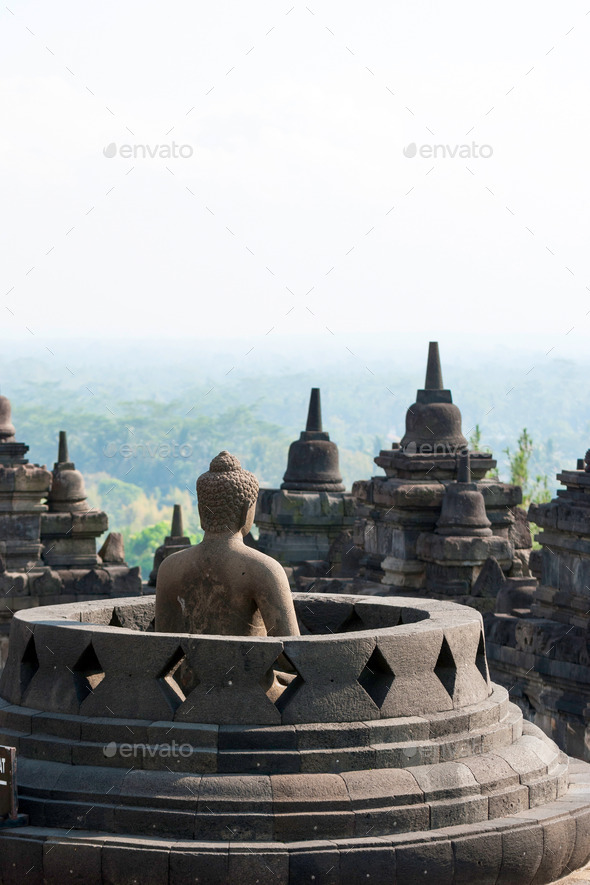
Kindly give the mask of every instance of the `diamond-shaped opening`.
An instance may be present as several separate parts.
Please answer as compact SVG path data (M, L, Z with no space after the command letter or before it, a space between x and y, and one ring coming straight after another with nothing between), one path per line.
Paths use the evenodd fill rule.
M119 617L118 613L116 608L114 608L108 626L118 627L120 628L124 627L124 625Z
M300 634L305 635L316 634L329 631L322 629L323 625L319 622L323 620L319 614L318 607L314 599L313 608L307 601L299 605L296 610L297 614L298 622L300 626Z
M39 668L39 662L36 650L33 636L31 636L28 642L21 660L20 671L20 683L21 695L23 697Z
M373 651L357 680L378 707L381 707L388 693L395 678L395 674L377 646Z
M187 659L180 645L164 667L158 677L166 696L175 710L197 686L200 681L188 663Z
M295 608L301 635L324 635L342 632L342 625L352 616L354 611L351 603L327 598L323 599L314 598L307 600L303 599L295 600ZM367 629L361 626L352 629Z
M451 698L453 698L457 673L455 661L445 636L443 639L437 662L434 668L434 672L441 682Z
M282 652L261 682L264 686L268 697L274 703L278 710L282 713L305 681L299 673L297 669L286 653ZM273 676L270 688L266 689L265 682L268 678L269 674Z
M475 663L485 682L489 683L489 673L485 648L485 640L483 630L481 631Z
M338 632L353 632L367 629L366 628L365 623L355 610L353 610L339 627Z
M79 702L82 703L97 687L101 683L105 676L104 670L91 643L80 656L72 669L76 693Z
M303 621L299 614L295 613L297 614L297 618L299 629L300 635L309 635L312 633Z

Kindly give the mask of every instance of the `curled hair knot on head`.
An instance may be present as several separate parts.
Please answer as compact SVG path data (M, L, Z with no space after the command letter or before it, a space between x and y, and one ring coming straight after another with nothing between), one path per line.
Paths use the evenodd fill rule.
M201 525L205 532L221 533L230 530L239 531L243 523L244 512L256 503L259 487L258 481L252 473L242 468L239 459L224 450L211 461L209 471L199 476L196 484Z

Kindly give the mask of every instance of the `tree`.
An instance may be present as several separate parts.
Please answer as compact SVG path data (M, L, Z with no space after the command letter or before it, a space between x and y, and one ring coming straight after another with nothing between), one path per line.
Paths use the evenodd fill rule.
M491 454L491 450L489 446L482 446L482 432L479 424L476 424L469 438L469 447L471 451L479 452L482 451ZM499 477L497 468L493 468L487 472L486 476L490 479L499 480Z
M473 429L473 432L469 438L469 445L470 449L477 452L481 451L481 443L482 435L480 426L477 423Z
M508 459L510 470L510 482L521 487L524 495L529 482L529 463L533 449L533 441L526 428L524 428L521 433L517 441L517 451L513 454L508 446L504 451Z
M168 520L164 520L153 525L147 526L134 534L124 529L122 533L125 545L125 559L132 566L139 565L144 580L148 580L153 564L153 559L156 549L163 544L170 531L170 524ZM202 530L198 529L196 534L188 533L188 536L193 544L200 542L203 535Z
M517 448L514 453L507 447L504 451L508 459L510 470L510 482L521 487L523 494L523 507L528 508L531 502L543 503L552 499L547 474L536 474L533 480L530 475L530 462L534 450L532 437L524 427L517 441Z

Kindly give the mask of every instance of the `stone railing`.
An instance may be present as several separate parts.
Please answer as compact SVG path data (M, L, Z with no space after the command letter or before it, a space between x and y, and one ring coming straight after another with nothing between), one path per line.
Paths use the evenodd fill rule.
M135 880L180 885L186 881L237 882L249 885L275 878L286 885L315 880L338 885L369 881L412 885L416 882L551 882L586 862L590 851L590 793L588 765L576 768L538 728L523 721L504 688L489 684L480 614L448 602L298 594L294 601L303 636L282 638L176 635L153 632L154 598L79 603L24 612L13 620L9 661L0 685L0 743L17 747L19 803L31 826L0 833L0 879L10 885L32 880L54 885L73 878L98 885ZM282 694L272 671L282 672Z
M154 597L118 600L115 606L102 601L50 607L18 613L13 621L8 662L0 683L0 694L7 702L46 712L89 717L229 725L281 725L303 723L353 722L440 713L479 703L492 693L487 668L481 615L477 612L445 602L375 598L295 594L295 603L303 635L287 638L153 633ZM267 689L274 670L289 672L291 681L273 701ZM185 696L179 673L190 672L192 689Z

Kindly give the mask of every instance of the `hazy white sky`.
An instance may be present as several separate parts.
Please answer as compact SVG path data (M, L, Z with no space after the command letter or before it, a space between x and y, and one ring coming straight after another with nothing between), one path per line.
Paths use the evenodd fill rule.
M562 356L584 349L590 318L589 214L590 18L587 2L408 3L311 1L309 6L264 2L187 2L14 2L0 11L0 72L1 306L3 340L25 337L33 342L80 335L220 337L323 335L327 347L341 349L360 332L390 333L393 350L411 331L423 330L422 338L500 339L505 328L526 337L526 347L559 345ZM147 145L153 153L174 144L191 157L104 157L106 146ZM432 145L448 145L448 156L426 157ZM475 144L492 157L463 156ZM416 143L417 156L404 157L403 148Z

